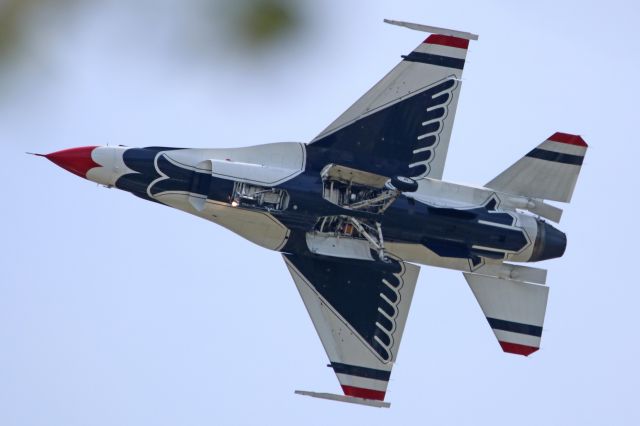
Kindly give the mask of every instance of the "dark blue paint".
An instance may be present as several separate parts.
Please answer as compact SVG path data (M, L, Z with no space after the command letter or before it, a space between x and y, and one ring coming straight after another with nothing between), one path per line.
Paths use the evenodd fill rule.
M463 243L452 241L441 240L432 238L422 238L422 244L430 250L442 257L467 258L471 258L471 251L469 246Z
M411 97L361 118L355 122L322 138L307 146L307 169L313 171L320 171L326 164L334 163L387 176L399 175L413 177L420 176L427 172L427 167L423 164L411 167L408 165L420 161L431 160L434 154L433 149L414 154L414 150L425 148L435 148L436 137L431 135L418 140L418 136L440 131L442 123L439 119L443 119L446 113L446 107L451 99L451 92L456 84L455 78L450 77L421 92L415 94Z
M462 70L464 68L465 60L463 59L455 58L439 55L427 53L413 51L408 55L401 56L404 60L413 62L417 62L445 67L458 69Z
M537 148L534 149L525 155L528 157L535 158L549 161L567 164L576 165L582 165L584 157L582 156L566 154Z
M116 181L115 186L120 189L131 192L137 196L152 201L156 201L147 195L147 189L152 181L159 177L155 169L154 161L157 154L163 151L172 150L171 148L151 147L146 148L132 148L125 151L123 155L123 160L127 167L135 171L137 173L132 173L122 176Z
M495 329L512 332L534 336L541 337L543 328L539 326L532 325L515 322L487 317L488 322L492 329Z
M387 318L379 312L379 308L390 316L394 316L394 307L390 304L397 305L400 301L396 293L385 284L384 280L397 290L401 287L402 283L396 274L402 270L400 263L394 260L387 263L348 259L343 259L314 255L309 253L303 255L285 254L287 258L325 300L333 310L346 320L358 334L384 361L392 360L392 354L373 337L378 337L384 344L391 345L391 332L385 332L376 326L376 322L381 323ZM382 293L391 301L391 304L381 297Z
M384 381L389 381L391 372L389 371L381 370L370 368L334 362L331 362L330 367L333 368L335 373L340 374L344 374L361 377Z
M152 201L157 201L148 196L148 191L153 195L163 192L189 192L218 201L228 202L233 190L233 182L228 180L216 178L207 173L196 172L169 161L163 153L177 150L172 148L150 147L152 148L132 148L125 151L122 159L128 167L137 172L121 176L116 182L115 187L131 192L142 198ZM158 169L167 177L165 179L156 169L156 156Z

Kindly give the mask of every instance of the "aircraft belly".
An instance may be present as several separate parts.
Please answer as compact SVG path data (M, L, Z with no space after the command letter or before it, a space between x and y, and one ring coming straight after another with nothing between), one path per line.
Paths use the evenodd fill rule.
M285 244L290 234L290 230L269 213L234 207L227 204L208 199L196 208L189 193L183 192L168 192L155 195L156 199L162 203L172 207L206 219L224 227L250 241L262 247L272 250L280 250Z
M439 267L447 268L466 271L470 270L470 263L469 259L465 258L443 257L430 250L425 246L421 244L397 242L386 242L385 245L387 252L404 260L404 261Z
M386 242L386 250L389 254L401 258L405 261L426 265L456 270L464 272L473 272L477 274L484 275L506 279L510 279L541 284L545 284L547 275L546 270L532 267L507 263L490 259L483 259L478 263L474 263L469 259L463 258L443 257L430 250L425 246L421 244L417 244L396 242Z
M544 201L570 202L588 146L581 136L556 132L481 188L441 181L458 101L469 41L479 39L476 34L406 22L384 20L392 24L430 33L416 48L408 53L390 72L309 143L283 142L236 148L177 148L154 146L141 148L90 146L71 148L39 155L77 176L209 220L264 248L280 251L327 355L344 395L296 390L296 394L375 407L390 407L385 399L419 275L420 264L461 271L503 352L527 356L540 349L549 292L546 269L518 264L562 257L567 246L567 235L542 218L558 223L563 210Z

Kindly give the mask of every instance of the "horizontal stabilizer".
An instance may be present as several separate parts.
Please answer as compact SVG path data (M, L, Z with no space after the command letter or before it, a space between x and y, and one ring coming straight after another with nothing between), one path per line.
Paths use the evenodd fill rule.
M431 26L426 25L394 20L384 19L384 22L389 24L408 28L414 30L435 34L439 34L472 40L478 40L478 35L472 33L448 29L439 27Z
M563 210L555 206L541 202L534 202L532 207L525 208L535 214L553 221L559 223L562 216Z
M547 270L539 268L532 267L501 262L502 263L487 263L472 271L475 274L490 276L497 278L540 284L546 284Z
M491 181L487 183L485 187L509 194L519 195L527 197L565 202L570 202L575 186L588 146L580 136L557 132ZM550 214L558 216L556 211Z
M381 408L389 408L391 403L382 401L356 397L340 395L336 394L315 392L309 391L295 390L295 394L330 400L357 404L364 405Z
M548 295L548 287L541 285L527 283L513 280L503 279L469 273L463 273L487 320L502 348L506 352L527 356L539 349L543 327Z

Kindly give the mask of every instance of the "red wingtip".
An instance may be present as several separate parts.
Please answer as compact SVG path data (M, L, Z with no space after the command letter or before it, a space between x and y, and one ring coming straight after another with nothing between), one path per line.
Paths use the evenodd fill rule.
M468 49L469 41L470 40L457 37L438 34L432 34L425 39L424 43L441 45L458 48L464 49Z
M578 135L574 135L560 132L556 132L551 136L547 139L556 142L574 145L588 147L587 143Z
M51 153L43 156L49 160L68 171L77 175L86 179L86 175L89 170L95 167L100 167L100 165L93 160L91 156L92 151L98 146L88 146L84 147L72 148Z
M507 342L499 341L500 345L505 352L521 355L527 356L539 350L539 348L535 347L518 344Z

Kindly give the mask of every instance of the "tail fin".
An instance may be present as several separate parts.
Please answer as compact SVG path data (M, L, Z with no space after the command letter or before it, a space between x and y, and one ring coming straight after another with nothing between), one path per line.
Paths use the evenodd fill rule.
M557 132L535 148L495 178L486 184L485 187L506 193L534 198L565 202L570 202L588 145L580 136Z

